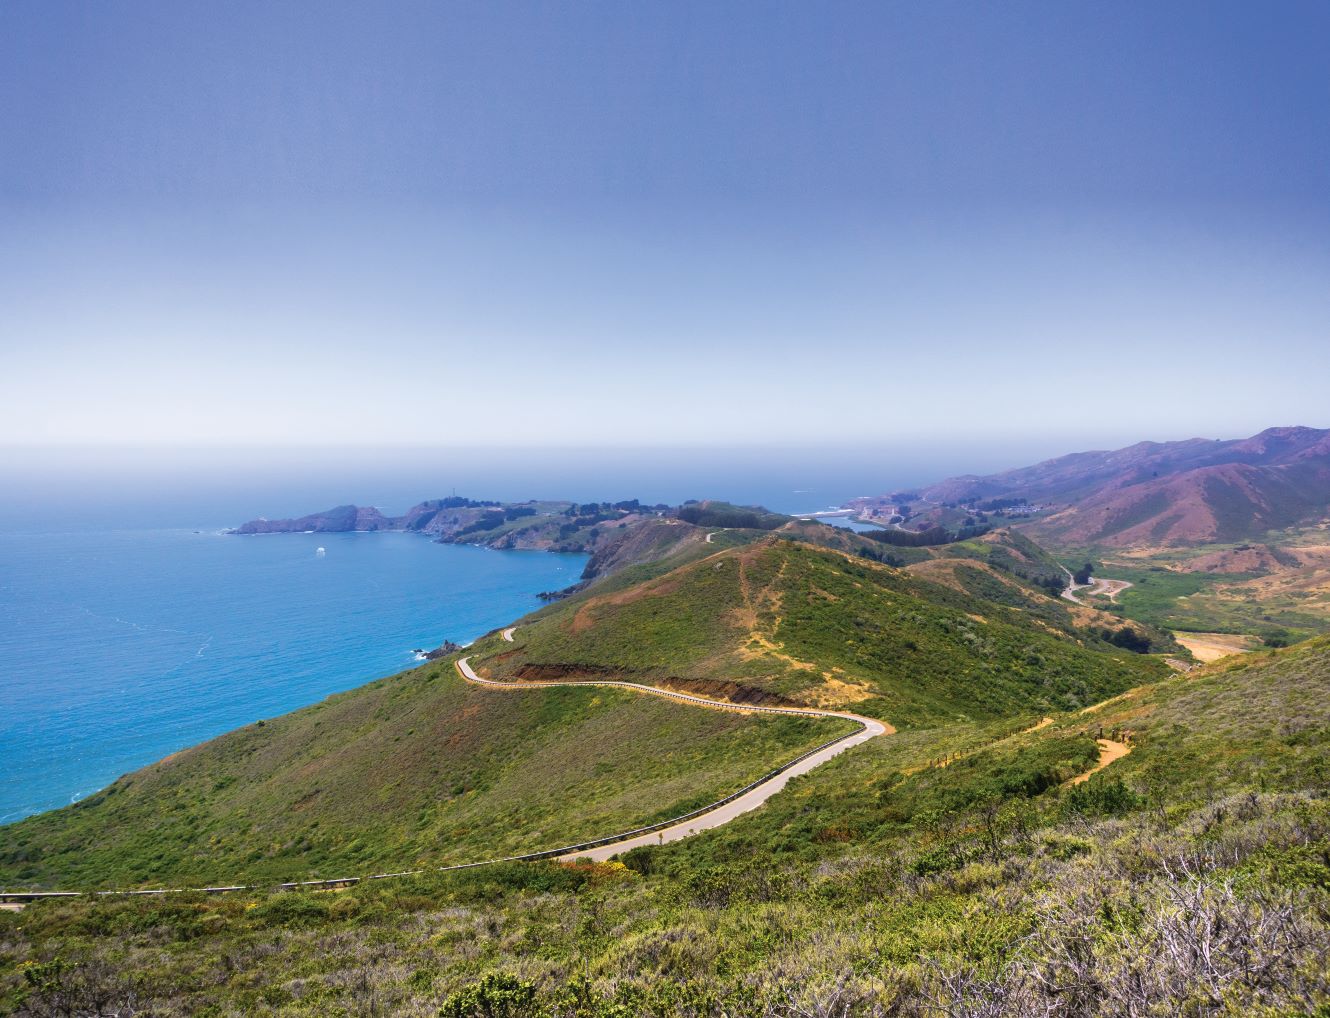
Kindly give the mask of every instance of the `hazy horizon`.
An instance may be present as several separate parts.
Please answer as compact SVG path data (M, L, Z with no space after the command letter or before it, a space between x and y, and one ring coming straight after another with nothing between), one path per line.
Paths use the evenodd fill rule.
M0 527L23 530L56 527L231 527L256 517L294 517L348 503L378 507L392 516L423 500L455 494L514 502L535 498L605 501L639 498L648 503L676 504L688 499L722 499L794 514L839 504L851 498L922 486L959 475L997 473L1093 448L1068 446L1066 436L1054 433L1017 443L979 438L966 442L925 439L870 443L851 433L841 441L804 444L582 447L496 446L153 446L7 447L0 461L0 481L8 497L0 505ZM1165 440L1249 437L1245 434L1168 436ZM1126 439L1096 447L1112 449L1154 439Z
M297 516L346 503L373 505L395 514L422 500L453 494L514 501L540 497L593 501L639 498L649 503L714 498L761 504L786 512L810 511L854 497L938 480L956 473L1024 465L1010 460L1016 451L1007 445L864 445L851 436L843 443L802 447L438 448L255 447L205 448L10 448L0 470L8 498L0 506L0 525L29 527L35 524L84 525L91 513L96 525L177 526L233 526L255 517Z

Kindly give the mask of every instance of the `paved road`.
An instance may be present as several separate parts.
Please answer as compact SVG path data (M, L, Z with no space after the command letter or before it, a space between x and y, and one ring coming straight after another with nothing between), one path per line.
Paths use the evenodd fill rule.
M629 682L607 680L579 682L498 682L480 677L471 667L467 656L456 661L457 670L468 681L491 688L518 690L551 686L614 686L710 708L749 713L779 713L818 717L839 717L857 722L861 729L822 748L788 768L758 784L734 800L686 822L650 834L614 842L603 847L567 853L557 858L604 860L638 845L676 841L702 830L717 827L758 806L784 787L792 777L806 773L838 754L869 739L896 731L884 722L853 714L809 708L780 708L737 705ZM0 910L20 910L28 900L60 897L166 895L189 893L220 893L256 890L267 885L235 884L206 887L87 891L7 892L0 887ZM364 881L416 876L431 870L419 869L396 872L286 883L277 886L287 890L349 886ZM431 868L435 871L459 870L499 862L543 857L540 852L528 855ZM505 641L512 642L516 627L508 627L501 634Z
M1117 595L1134 584L1127 581L1090 577L1090 583L1084 584L1076 584L1073 574L1066 567L1062 567L1068 578L1068 585L1062 592L1062 597L1083 607L1086 603L1076 596L1076 591L1087 590L1089 594L1107 597L1110 601L1116 603Z
M1116 603L1117 595L1134 585L1128 581L1091 577L1092 589L1088 592L1092 595L1107 597L1109 601Z
M817 717L835 717L854 721L861 726L859 731L846 736L751 789L742 796L703 815L658 831L595 848L570 853L558 858L603 861L635 847L677 841L704 830L720 827L742 814L757 808L786 786L791 778L807 773L839 754L870 739L895 732L894 728L878 720L850 713L808 708L785 708L738 705L631 682L608 680L553 682L500 682L478 676L465 656L457 661L457 670L467 681L491 688L514 690L559 686L612 686L709 708L749 713L770 713ZM504 638L511 640L512 629L504 631Z
M1061 597L1079 605L1085 605L1075 594L1075 591L1082 589L1090 585L1077 585L1072 572L1065 567L1062 567L1068 578L1068 586L1062 591Z

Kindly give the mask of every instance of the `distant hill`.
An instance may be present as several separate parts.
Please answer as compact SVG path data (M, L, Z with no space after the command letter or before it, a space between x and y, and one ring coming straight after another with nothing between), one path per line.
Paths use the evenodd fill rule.
M1019 504L1045 510L1032 528L1034 533L1056 544L1113 547L1167 547L1242 540L1276 529L1317 521L1330 510L1330 431L1301 427L1272 428L1244 440L1195 439L1164 443L1144 442L1119 450L1076 453L996 475L956 477L915 491L856 501L853 506L870 511L909 500L926 509L943 506L983 509Z
M549 593L562 595L625 566L664 558L705 540L707 532L722 529L771 530L791 522L792 518L757 507L741 507L718 501L692 501L676 507L661 505L644 506L637 500L581 504L567 501L532 500L515 504L456 497L421 502L397 517L386 516L377 508L346 505L296 518L250 520L227 533L240 536L299 533L400 531L424 534L442 543L475 544L499 550L539 550L590 554L581 583L567 591Z

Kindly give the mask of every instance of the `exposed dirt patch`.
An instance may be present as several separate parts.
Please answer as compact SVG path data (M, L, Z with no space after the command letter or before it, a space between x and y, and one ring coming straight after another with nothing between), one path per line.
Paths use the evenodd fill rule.
M1278 560L1268 545L1246 545L1233 548L1221 549L1192 558L1179 561L1176 565L1177 571L1187 573L1265 573L1282 570L1285 566Z
M1077 628L1100 627L1116 628L1122 625L1123 620L1117 616L1095 607L1077 604L1066 604L1065 606Z
M1203 663L1209 663L1234 654L1245 653L1257 646L1259 642L1255 637L1246 635L1207 633L1173 632L1178 643L1190 651L1195 658Z
M789 699L776 693L730 681L714 679L693 679L678 677L669 677L658 683L664 688L737 704L760 706L806 706L800 702Z
M517 668L516 677L523 681L589 682L611 680L634 682L736 704L759 706L807 706L800 702L770 691L727 680L692 678L676 676L657 677L644 675L628 669L597 665L572 663L527 663Z
M872 687L862 683L848 682L829 672L822 672L822 685L807 691L807 698L815 705L825 707L835 707L871 699L879 695Z

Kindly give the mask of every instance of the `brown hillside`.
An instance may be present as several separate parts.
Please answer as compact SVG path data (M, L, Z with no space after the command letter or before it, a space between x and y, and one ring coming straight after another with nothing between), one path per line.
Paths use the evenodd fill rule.
M1273 428L1241 441L1196 439L1165 443L1140 443L1120 450L1078 453L988 477L957 477L926 488L917 496L927 505L970 500L1007 499L1052 509L1052 514L1036 522L1034 532L1052 543L1127 548L1184 546L1259 537L1268 531L1320 520L1330 509L1330 431L1299 427ZM896 494L855 502L864 509L901 500Z

